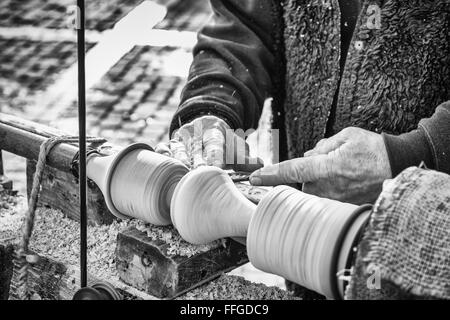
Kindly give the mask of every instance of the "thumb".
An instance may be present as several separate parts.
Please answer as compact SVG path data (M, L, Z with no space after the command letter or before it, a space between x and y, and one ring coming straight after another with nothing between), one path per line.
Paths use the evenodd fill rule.
M270 166L268 166L254 172L250 177L250 184L258 186L273 186L286 184L312 182L329 177L328 166L330 159L325 155L319 155L303 158L298 158L286 161Z
M155 150L156 153L162 154L167 156L172 157L172 153L168 143L162 142L158 144L157 144L154 150Z

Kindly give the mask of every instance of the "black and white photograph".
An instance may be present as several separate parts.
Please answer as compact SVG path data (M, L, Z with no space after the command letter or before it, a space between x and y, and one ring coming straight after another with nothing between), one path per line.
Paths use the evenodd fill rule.
M120 300L152 310L166 313L167 318L281 318L283 312L299 310L308 303L327 303L331 300L450 300L450 0L0 0L0 309L8 304L63 300L79 305L81 300Z

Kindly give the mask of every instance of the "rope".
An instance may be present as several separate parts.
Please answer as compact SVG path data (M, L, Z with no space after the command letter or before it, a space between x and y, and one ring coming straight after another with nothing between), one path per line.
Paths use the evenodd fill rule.
M21 244L16 256L19 265L18 276L18 295L23 300L32 298L28 286L28 277L29 265L37 262L37 256L28 254L29 245L34 226L35 218L35 213L43 174L46 164L48 153L57 145L63 143L78 143L78 137L72 136L62 136L58 137L52 137L41 144L39 155L33 179L32 189L30 195L26 217L23 228ZM103 139L95 138L87 138L87 142L92 143L101 143L106 141Z

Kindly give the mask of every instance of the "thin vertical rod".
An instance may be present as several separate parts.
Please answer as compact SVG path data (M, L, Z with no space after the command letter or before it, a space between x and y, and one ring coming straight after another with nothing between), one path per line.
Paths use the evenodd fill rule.
M3 164L2 154L2 150L0 148L0 182L1 180L1 179L4 173Z
M86 91L85 76L85 0L77 0L77 4L79 12L79 24L77 28L78 56L78 110L79 132L79 166L80 218L80 281L81 287L87 287L87 188L86 165L86 99L85 95Z

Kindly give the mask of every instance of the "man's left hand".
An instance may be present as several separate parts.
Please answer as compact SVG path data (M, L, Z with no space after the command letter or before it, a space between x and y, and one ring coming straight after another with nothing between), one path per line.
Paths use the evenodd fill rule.
M271 166L265 167L253 173L250 178L250 182L254 185L260 185L273 186L282 184L303 183L303 191L318 196L356 204L373 203L381 192L383 181L392 177L387 151L382 136L376 133L354 127L348 127L332 137L319 141L315 148L305 153L304 157L285 161Z

